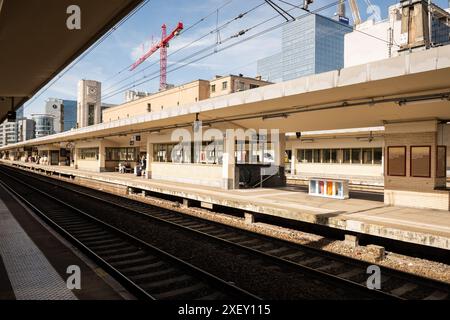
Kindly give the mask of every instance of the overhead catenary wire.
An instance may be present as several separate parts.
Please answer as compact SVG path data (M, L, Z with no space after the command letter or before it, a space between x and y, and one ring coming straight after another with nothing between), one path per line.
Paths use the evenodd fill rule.
M264 1L259 4L239 14L233 18L206 33L174 51L167 56L170 57L178 53L199 42L207 37L228 27L232 23L238 20L243 18L252 12L263 6L265 3ZM131 78L135 77L135 74L131 74L133 75L128 76L109 86L105 89L106 91L118 85ZM158 64L160 61L154 61L154 62L143 68L138 72L143 72L148 69ZM215 44L221 44L217 43Z
M288 12L278 5L271 0L266 0L264 1L268 4L277 12L287 21L291 20L295 20L295 17L288 13ZM288 16L289 18L285 17Z
M239 31L228 38L222 41L220 44L227 42L244 34L254 28L256 28L263 24L268 22L278 17L278 14L262 22L255 25L251 28L244 30ZM241 18L265 4L263 1L262 3L250 9L245 12L240 14L234 18L226 22L219 27L219 29L223 29L234 21ZM214 43L186 57L185 57L180 61L176 62L177 64L189 59L208 50L216 48L218 44ZM117 94L125 91L126 90L134 88L136 86L132 86L127 88L126 87L131 83L109 92L105 93L102 99L108 99L111 94L117 95L115 94L118 90L119 92ZM201 37L195 40L183 47L175 51L168 56L173 55L190 45L214 33L216 29L214 29ZM155 71L152 73L144 76L132 82L132 83L150 77L150 76L158 74L159 71ZM132 75L114 84L116 85L121 83L135 76L136 75ZM152 64L140 71L143 71L149 68L158 63L158 60ZM126 88L124 91L119 91L124 88ZM150 79L153 80L154 78Z
M110 29L98 40L86 51L82 54L70 64L56 77L33 97L31 101L28 102L24 109L33 103L44 93L51 87L69 71L87 56L121 26L133 16L146 5L150 2L150 0L146 0L140 4L135 8L120 21Z
M390 42L387 40L383 39L371 34L365 32L361 30L359 30L355 27L345 24L341 24L342 26L350 29L353 31L358 32L365 35L373 38L384 42L390 45ZM284 0L277 0L283 3L287 4L291 6L300 9L304 9L301 7ZM396 44L393 44L396 46L400 48L400 46Z
M236 42L226 47L216 50L188 63L184 63L184 61L194 57L199 54L212 48L215 47L215 44L194 53L180 61L176 62L176 64L181 64L181 66L168 70L168 73L175 71L206 58L216 53L218 53L239 44L271 31L275 30L291 22L292 21L284 21L283 23L273 26L245 39ZM102 99L108 99L118 94L155 79L158 78L158 71L155 71L154 73L144 76L139 79L119 88L116 90L104 96ZM238 34L244 34L251 30L260 26L278 17L278 14L261 22L254 25L246 30L242 30L226 39L221 43L223 44L237 37ZM321 11L325 10L337 4L337 2L334 2L319 8L312 12L308 12L296 19L298 20L303 18L311 14L316 14ZM290 12L296 8L293 8L289 10ZM135 83L140 80L142 82ZM155 75L154 78L150 76Z
M196 27L206 20L211 16L218 10L222 9L231 3L234 0L229 0L223 4L213 11L198 20L188 27L183 29L179 34L179 35L184 34L188 32ZM134 64L132 63L131 63L116 73L104 80L103 83L105 83L115 78L124 72L129 70L129 68Z
M207 19L211 16L215 14L217 11L222 9L231 3L234 0L230 0L225 3L212 11L204 17L200 19L196 22L190 26L186 28L181 31L180 35L186 33L197 26L201 23Z
M216 50L191 61L185 63L185 61L193 57L216 46L215 44L201 50L175 63L180 65L169 70L168 73L173 72L204 59L214 54L221 52L244 42L260 36L264 34L275 30L291 22L292 21L284 21L284 22L268 28L260 32L239 41L237 41L227 46ZM157 74L157 71L153 73L142 77L105 95L101 99L108 99L118 94L155 79L159 76L150 77L153 75ZM252 26L244 30L242 30L224 40L221 44L223 44L256 28L280 16L276 15ZM309 15L317 13L330 8L338 3L338 1L324 6L313 11L312 12L306 11L306 13L295 20L301 19ZM296 8L292 8L287 11L293 11Z

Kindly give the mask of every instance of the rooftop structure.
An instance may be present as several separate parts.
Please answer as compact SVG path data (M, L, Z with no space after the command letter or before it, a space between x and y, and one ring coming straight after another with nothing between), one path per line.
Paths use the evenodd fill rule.
M404 7L399 3L389 7L387 19L379 21L370 19L356 26L354 31L345 35L345 46L344 63L345 67L349 67L398 56L405 50L423 50L433 46L445 45L450 42L450 14L446 11L433 4L431 18L431 32L429 32L427 23L417 22L415 28L421 32L422 38L428 39L431 34L431 42L427 39L425 43L417 37L413 37L414 31L408 32L407 22L402 18L404 10L405 17L409 15L409 5ZM428 7L423 4L417 8L423 10L426 16ZM413 1L418 5L421 1ZM424 21L428 20L424 16Z

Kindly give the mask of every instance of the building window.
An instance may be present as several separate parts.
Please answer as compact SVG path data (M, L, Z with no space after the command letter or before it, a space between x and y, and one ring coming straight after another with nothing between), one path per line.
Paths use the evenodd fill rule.
M382 148L374 148L374 153L373 157L374 159L373 163L376 164L381 164L382 162Z
M95 121L95 105L93 104L88 104L88 126L94 125Z
M343 149L343 163L351 163L351 149Z
M322 152L322 162L325 163L330 163L331 161L331 150L329 149L323 149Z
M300 162L304 162L305 158L304 153L305 155L305 150L303 149L298 149L297 152L297 161Z
M259 88L259 85L254 84L250 84L249 88L252 89Z
M361 164L361 163L373 165L374 164L380 165L382 156L382 148L366 148L362 149L358 148L352 149L330 149L301 149L297 150L297 158L300 163L328 163L337 164L341 163L354 164Z
M388 175L391 176L406 176L406 147L388 147L387 152L388 150L387 160L388 158Z
M351 149L351 158L352 156L351 163L353 164L357 164L361 163L361 149Z
M245 89L245 83L241 81L239 81L238 84L238 91L244 91Z
M331 163L338 163L338 149L331 149L330 152L331 159Z
M158 162L175 162L192 163L191 155L191 151L190 153L192 147L190 143L183 148L180 144L171 144L153 144L153 161Z
M78 156L80 160L98 160L99 148L82 148L78 149Z
M446 154L447 150L446 146L438 146L437 149L437 157L436 176L439 178L445 178L446 176Z
M222 90L226 90L227 88L227 81L223 82L222 83Z
M372 164L373 162L373 149L371 148L366 148L362 149L362 163L365 164Z
M319 163L321 162L320 159L321 150L319 149L314 149L312 150L313 154L313 162L315 163Z
M312 163L313 161L312 149L308 149L306 150L305 151L305 162L307 162Z
M431 177L431 146L411 146L410 153L411 151L411 156L410 160L411 168L410 167L412 177L427 177L427 178Z
M168 145L166 144L154 144L153 147L153 161L158 162L170 162L171 160L170 156L168 156Z
M211 85L211 92L214 93L216 92L216 85L214 84L215 85Z
M195 163L218 164L222 164L223 158L223 141L219 140L219 141L214 140L212 141L203 141L199 153L198 158L193 159ZM246 151L249 152L248 142L245 147ZM237 156L239 156L239 152L237 148Z
M151 103L148 103L147 106L147 112L151 112Z
M108 161L136 161L137 159L137 152L136 148L129 148L123 147L125 148L105 148L106 153L106 157L105 160Z

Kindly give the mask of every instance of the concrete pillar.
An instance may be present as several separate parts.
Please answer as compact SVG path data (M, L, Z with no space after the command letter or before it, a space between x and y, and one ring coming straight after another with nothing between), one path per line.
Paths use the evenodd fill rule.
M106 154L105 145L103 141L100 141L99 144L99 153L98 158L99 156L98 163L98 171L100 172L104 172L106 169L106 164L105 166L106 160Z
M295 175L296 173L297 154L295 147L292 147L291 152L291 175Z
M237 175L235 156L235 138L232 130L228 131L228 129L226 135L224 138L224 150L223 154L222 175L222 187L227 190L234 189L238 189L239 178L235 176Z
M73 152L72 156L74 161L73 160L73 165L74 169L78 169L78 150L77 148L73 148L72 151Z
M285 160L286 140L285 133L274 132L272 131L270 135L271 139L272 148L274 152L274 161L270 167L266 167L262 169L262 174L264 178L263 186L272 187L280 187L286 185L285 164Z
M437 171L437 150L440 124L435 120L428 121L416 121L387 124L385 126L385 146L386 146L384 179L385 183L384 198L385 204L420 208L446 210L450 212L450 191L445 189L446 183L446 177L440 177ZM424 149L426 152L423 156Z
M284 172L285 162L286 138L285 133L278 133L277 135L277 139L272 143L275 153L275 165L279 167L282 167Z
M146 163L146 177L147 179L151 179L152 178L152 174L151 170L153 159L153 142L152 144L149 137L147 137L146 150L147 148Z
M256 142L256 141L251 140L249 144L249 162L250 164L254 164L257 163L258 156L257 154L258 146Z

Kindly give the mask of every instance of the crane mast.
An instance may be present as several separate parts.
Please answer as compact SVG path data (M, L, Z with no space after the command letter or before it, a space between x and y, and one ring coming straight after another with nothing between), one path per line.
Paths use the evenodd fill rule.
M345 12L345 0L339 0L338 7L338 9L337 14L339 18L344 17L345 17L346 13Z
M161 39L158 43L153 46L142 56L131 66L130 71L132 71L138 67L141 64L158 50L160 50L160 90L165 90L167 87L167 47L169 46L169 42L182 31L184 27L182 22L179 22L174 30L167 36L167 27L164 23L162 26L162 34Z
M165 90L167 87L167 61L168 57L167 56L167 52L168 42L164 44L163 44L160 49L160 91ZM167 36L167 29L165 24L163 24L162 27L162 39L165 39Z
M356 26L360 24L361 24L361 20L360 13L356 0L349 0L350 7L351 9L354 22L355 27Z

